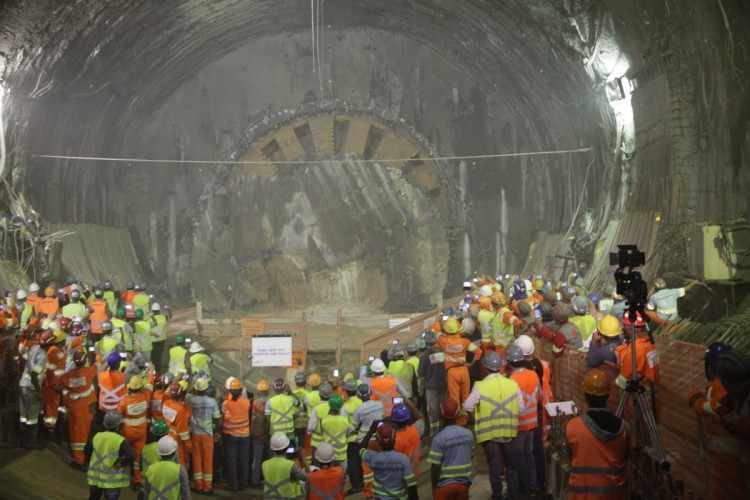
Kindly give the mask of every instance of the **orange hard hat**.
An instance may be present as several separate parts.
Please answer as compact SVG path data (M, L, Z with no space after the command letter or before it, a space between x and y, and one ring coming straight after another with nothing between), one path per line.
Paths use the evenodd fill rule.
M493 293L492 297L492 301L495 305L499 306L503 306L507 304L507 299L506 295L502 292L501 291L497 291Z
M479 298L479 305L481 309L491 310L492 308L492 301L491 297L487 296L484 296Z
M611 386L611 382L609 376L602 369L594 368L586 372L582 386L584 393L597 396L606 396L610 394Z
M269 390L270 389L270 385L267 379L263 378L258 381L258 382L256 386L256 390L260 392L265 392Z
M44 289L44 293L45 297L51 298L55 296L55 289L52 287L47 287Z
M230 381L229 388L231 390L240 390L244 387L243 386L242 382L237 378L232 377L234 378Z
M321 377L319 373L315 372L310 374L307 382L311 387L316 388L320 386L321 384Z

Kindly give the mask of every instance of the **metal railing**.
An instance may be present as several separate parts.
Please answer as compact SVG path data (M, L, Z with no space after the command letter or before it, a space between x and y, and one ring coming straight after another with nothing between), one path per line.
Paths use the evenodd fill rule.
M388 329L383 332L369 336L362 341L361 346L361 361L365 363L369 355L374 355L376 356L396 339L401 343L406 343L418 339L421 334L425 329L429 329L434 322L438 319L445 307L457 307L462 297L457 297L448 300L443 304L436 308L424 313L420 314L409 320L394 327Z

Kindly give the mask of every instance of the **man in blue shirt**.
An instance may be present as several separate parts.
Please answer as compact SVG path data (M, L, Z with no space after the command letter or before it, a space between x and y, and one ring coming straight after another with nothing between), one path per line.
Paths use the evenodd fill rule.
M431 465L431 479L436 498L468 499L473 476L472 472L473 452L475 442L473 433L465 427L455 425L455 421L459 414L459 405L454 399L446 399L441 405L441 413L443 428L432 440L431 447L427 460Z
M396 425L389 421L375 421L372 425L368 433L360 444L360 453L363 460L372 471L373 475L374 500L390 500L406 498L410 500L418 500L417 482L408 457L402 453L394 451L396 432ZM377 437L377 442L382 452L368 449L370 440L375 433Z

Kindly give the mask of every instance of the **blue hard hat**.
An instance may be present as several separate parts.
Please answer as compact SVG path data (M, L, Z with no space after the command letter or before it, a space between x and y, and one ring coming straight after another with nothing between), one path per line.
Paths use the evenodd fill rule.
M522 300L527 298L526 283L522 280L516 280L513 284L513 291L512 295L515 300Z
M448 317L456 315L455 314L453 307L447 307L443 309L442 314L444 316L448 316Z
M601 299L600 295L596 293L593 292L588 295L589 300L597 307Z
M119 352L113 351L107 356L106 361L110 369L115 370L119 369L119 366L122 359Z
M713 342L707 346L705 353L705 372L707 378L712 378L712 372L722 354L726 353L732 350L731 346L722 342Z
M411 421L411 412L405 404L401 403L400 404L394 405L392 409L391 418L392 421L400 424L403 423L407 423Z

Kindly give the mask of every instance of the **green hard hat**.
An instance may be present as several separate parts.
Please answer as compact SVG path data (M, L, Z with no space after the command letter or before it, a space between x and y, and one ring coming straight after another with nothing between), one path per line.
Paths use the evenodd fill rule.
M138 308L137 310L136 308L135 314L136 320L142 320L144 316L144 313L142 309Z
M185 336L183 335L177 335L175 338L175 343L178 345L184 344L186 340Z
M164 436L168 434L169 430L167 423L163 420L157 420L152 423L150 428L152 434L156 437L160 437Z
M116 311L116 317L119 318L124 318L125 316L125 308L123 307L118 307Z
M328 403L331 411L338 411L342 409L343 403L342 398L337 394L335 394L329 399Z

